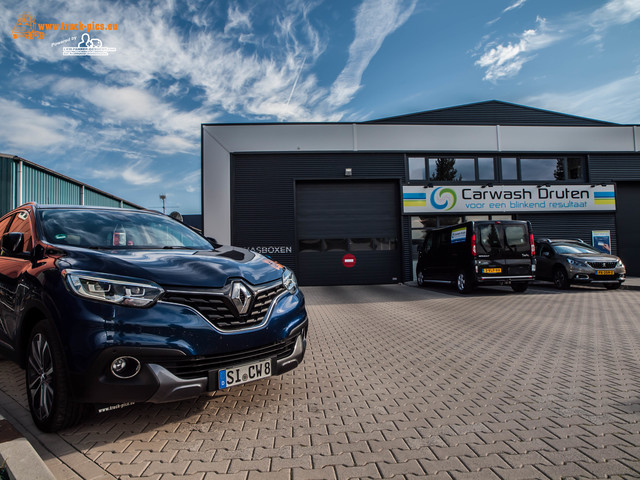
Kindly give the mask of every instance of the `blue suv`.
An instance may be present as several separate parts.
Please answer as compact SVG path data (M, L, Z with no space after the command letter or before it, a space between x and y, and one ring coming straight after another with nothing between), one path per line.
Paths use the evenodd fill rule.
M305 352L308 321L303 297L292 271L260 255L246 250L217 244L170 217L154 212L112 208L38 205L29 203L0 218L0 352L25 368L27 397L33 420L41 430L52 432L78 423L92 404L118 406L135 402L167 403L286 372L301 364Z

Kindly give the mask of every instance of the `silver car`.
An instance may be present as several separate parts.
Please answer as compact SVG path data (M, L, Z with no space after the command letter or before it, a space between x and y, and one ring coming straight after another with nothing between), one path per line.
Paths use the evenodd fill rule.
M572 284L595 284L602 285L608 289L618 289L626 279L626 271L624 265L619 257L602 252L580 240L546 239L541 239L536 242L536 280L551 280L558 289L567 289Z

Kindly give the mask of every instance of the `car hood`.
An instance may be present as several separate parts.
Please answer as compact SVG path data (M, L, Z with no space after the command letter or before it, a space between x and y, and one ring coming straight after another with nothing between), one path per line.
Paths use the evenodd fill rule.
M220 288L224 286L230 278L242 278L254 285L270 282L281 278L284 267L259 254L243 249L231 247L221 247L211 251L177 250L96 250L64 247L62 256L58 261L59 267L145 279L164 286Z
M564 254L561 256L568 258L575 258L587 262L616 262L619 260L616 256L605 254L596 254L584 253L582 254Z

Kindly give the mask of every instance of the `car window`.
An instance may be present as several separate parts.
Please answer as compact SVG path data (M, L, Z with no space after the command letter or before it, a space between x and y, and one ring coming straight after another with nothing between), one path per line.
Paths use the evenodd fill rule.
M168 217L144 212L120 210L62 209L44 209L39 211L43 232L43 238L49 243L90 248L174 248L212 249L211 245L202 237L180 223Z
M6 229L8 226L13 217L13 215L9 215L1 220L0 221L0 236L1 236L5 233Z
M587 245L577 244L571 244L567 243L565 244L554 244L553 246L556 252L560 254L597 254L601 255L603 253L598 250L594 248Z
M32 237L30 215L28 211L24 210L17 212L7 231L7 232L23 233L24 239L23 248L23 252L27 252L31 251L32 247Z
M433 235L430 233L429 233L424 243L423 249L425 253L429 253L432 247L433 241Z
M552 254L552 250L550 246L545 244L544 244L538 248L540 252L539 255L549 256Z

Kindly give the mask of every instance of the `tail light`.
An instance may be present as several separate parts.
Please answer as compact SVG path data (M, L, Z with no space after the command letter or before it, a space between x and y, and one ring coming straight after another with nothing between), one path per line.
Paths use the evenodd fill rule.
M535 250L534 235L532 234L530 234L530 246L531 256L535 256Z
M471 250L472 254L474 257L477 256L476 237L475 232L471 237Z

